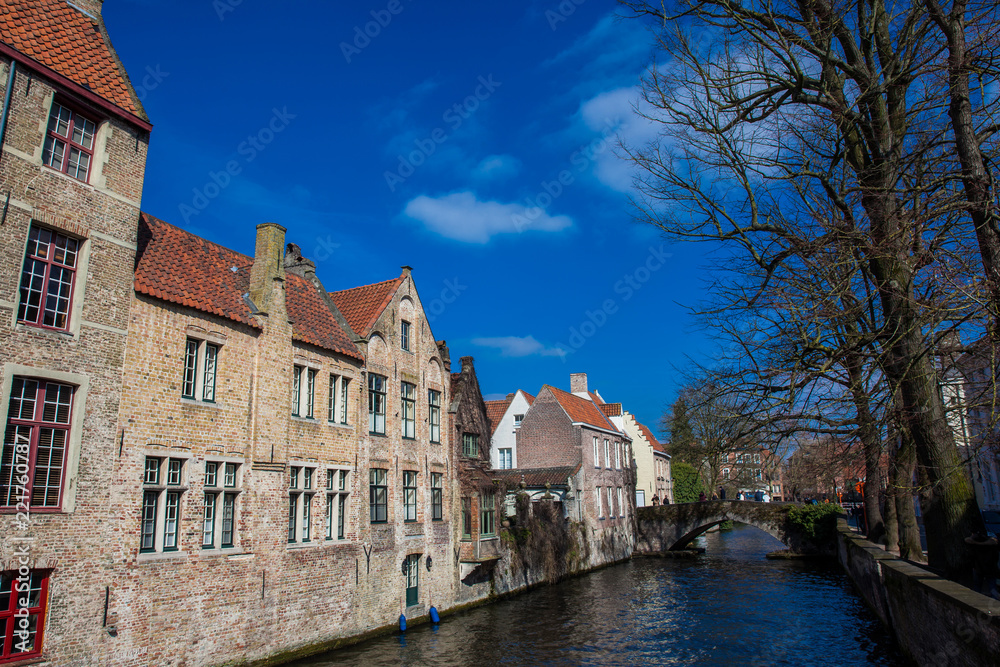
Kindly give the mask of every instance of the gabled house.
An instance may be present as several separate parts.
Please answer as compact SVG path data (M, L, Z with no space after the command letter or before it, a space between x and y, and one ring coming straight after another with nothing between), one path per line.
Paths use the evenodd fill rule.
M457 555L459 563L457 602L481 598L489 593L489 579L495 565L501 556L499 533L503 516L504 488L495 482L496 475L490 464L488 455L490 424L475 371L473 357L465 356L460 359L460 372L451 374L451 398L448 411L448 419L457 476L457 500L453 514L456 528Z
M518 467L516 440L516 433L527 411L534 400L534 396L520 389L500 400L486 401L487 411L491 426L490 460L493 468L498 470L509 469Z
M4 435L0 450L0 663L81 664L106 660L116 642L104 629L98 603L111 583L110 553L115 527L107 514L121 436L117 427L138 218L151 124L105 30L100 0L3 0L0 4L0 82L4 88L0 127L0 414Z
M581 522L586 527L590 544L590 565L597 565L630 557L634 541L634 474L632 468L631 439L603 413L584 387L574 386L573 394L545 384L526 414L517 433L519 467L514 471L544 468L570 468L577 471L570 481L570 493L565 498L565 509L570 520Z
M356 632L359 624L352 602L361 598L359 586L374 586L378 575L357 569L367 541L367 469L359 468L358 433L365 416L360 409L364 357L339 319L311 264L293 246L285 247L285 229L273 223L259 225L252 259L146 214L141 215L120 414L122 435L113 452L115 467L111 507L116 573L108 595L108 623L116 629L115 651L143 656L145 664L212 663L236 659L248 661ZM270 613L267 633L260 633L261 609L279 609L289 597L301 598L308 613Z
M450 401L450 366L446 346L435 341L408 265L396 279L329 293L329 297L366 360L360 388L363 395L357 466L368 493L362 493L361 539L370 545L364 569L372 575L365 590L366 604L358 611L369 628L385 623L388 609L409 618L425 614L434 600L449 599L456 585L446 564L453 558L454 470L452 451L454 444L443 418Z

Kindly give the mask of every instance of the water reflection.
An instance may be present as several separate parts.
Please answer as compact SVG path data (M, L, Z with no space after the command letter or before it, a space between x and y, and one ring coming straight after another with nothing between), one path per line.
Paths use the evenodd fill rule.
M807 562L765 560L764 554L782 546L770 536L754 528L738 527L735 531L712 534L699 539L708 552L696 560L641 559L444 619L440 626L413 627L405 636L386 637L295 663L296 667L324 667L336 665L465 665L474 666L543 664L550 665L901 665L906 664L886 632L851 589L849 581L836 567Z

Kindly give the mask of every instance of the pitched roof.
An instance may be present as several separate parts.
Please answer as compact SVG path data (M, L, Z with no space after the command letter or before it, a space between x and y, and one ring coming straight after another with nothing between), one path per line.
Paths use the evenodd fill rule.
M553 486L565 486L569 477L577 473L580 467L579 463L575 466L528 469L508 469L491 471L491 475L506 482L511 487L516 487L523 480L528 487L544 487L546 482Z
M524 395L527 402L528 402L529 406L532 405L535 399L535 396L528 393L523 390L518 390Z
M499 422L505 414L513 399L513 394L510 397L499 400L484 401L491 429L491 434L496 432Z
M544 385L542 389L548 388L574 423L579 422L595 427L614 431L618 430L593 402L549 385Z
M601 403L597 405L605 415L609 417L614 416L622 416L622 403Z
M127 76L114 51L99 15L90 17L64 0L2 0L0 7L0 39L4 43L38 63L76 83L123 110L147 120L145 113L133 96Z
M402 276L389 280L330 293L331 298L354 332L360 336L368 336L376 320L388 305L392 297L403 280Z
M243 297L249 290L249 281L252 258L201 238L143 212L140 217L138 250L135 269L134 286L136 292L212 314L259 329L260 325L252 316L250 307ZM363 357L340 326L312 283L304 278L293 274L286 274L286 305L289 317L293 322L293 339L359 359Z
M643 436L651 445L654 450L662 453L666 453L666 449L656 438L648 427L641 423L636 422L638 429Z

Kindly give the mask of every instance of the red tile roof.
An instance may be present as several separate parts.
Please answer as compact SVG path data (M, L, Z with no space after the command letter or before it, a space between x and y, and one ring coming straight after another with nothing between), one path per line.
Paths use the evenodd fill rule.
M567 485L568 478L577 473L580 467L579 463L577 466L528 469L515 469L493 470L490 475L506 482L512 489L517 487L523 479L527 487L535 488L544 486L547 481L552 486L563 486Z
M500 421L506 412L513 399L513 394L508 398L498 400L484 401L491 429L491 434L495 432Z
M659 452L666 453L666 449L656 438L648 427L641 423L636 422L640 432L646 440L648 440L654 450Z
M590 398L594 404L599 405L604 404L604 401L594 392L588 391Z
M330 293L331 298L352 329L354 333L360 336L368 336L374 323L388 305L403 279L401 276L393 279L381 282Z
M114 51L99 15L92 18L62 0L3 0L0 4L0 40L25 56L78 84L121 109L146 120L146 115L133 96L127 76Z
M522 390L518 390L525 396L527 402L528 402L529 406L532 405L536 397Z
M247 256L201 238L143 212L139 226L139 239L134 284L136 292L212 314L260 329L259 323L252 317L250 307L242 296L249 291L249 275L253 260ZM295 274L286 274L286 305L289 317L293 322L293 339L361 360L362 356L340 326L312 283Z
M622 416L622 403L601 403L597 405L605 415L609 417L614 416Z
M548 388L574 423L578 422L604 429L618 431L614 425L594 403L587 399L545 384L542 389Z

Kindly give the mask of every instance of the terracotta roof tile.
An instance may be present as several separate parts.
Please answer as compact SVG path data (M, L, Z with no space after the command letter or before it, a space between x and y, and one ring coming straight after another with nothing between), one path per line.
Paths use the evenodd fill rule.
M143 212L140 217L139 236L134 285L136 292L212 314L259 329L261 325L252 317L250 307L242 296L249 291L249 280L252 258L201 238ZM293 322L293 339L361 360L362 356L340 326L314 286L306 279L293 274L286 274L286 305L289 317Z
M393 279L381 282L330 293L330 296L354 332L360 336L368 336L374 323L388 305L392 297L403 280L402 276Z
M100 21L89 17L63 0L1 0L0 5L0 40L16 50L89 90L122 109L145 119L145 114L133 99L127 77L117 58Z
M581 465L565 467L554 467L531 469L509 469L492 471L492 476L505 481L510 489L515 489L523 480L528 487L544 487L546 481L553 486L563 486L567 484L567 479L578 472Z
M499 423L513 400L513 395L512 397L499 400L484 401L491 429L491 434L495 432Z
M522 390L520 390L525 397L530 407L530 405L532 405L535 399L535 396L528 393Z
M548 385L542 387L550 389L557 400L569 416L573 422L579 422L600 428L614 431L618 430L614 425L592 401Z
M622 415L622 403L599 403L598 406L605 415L609 417Z

